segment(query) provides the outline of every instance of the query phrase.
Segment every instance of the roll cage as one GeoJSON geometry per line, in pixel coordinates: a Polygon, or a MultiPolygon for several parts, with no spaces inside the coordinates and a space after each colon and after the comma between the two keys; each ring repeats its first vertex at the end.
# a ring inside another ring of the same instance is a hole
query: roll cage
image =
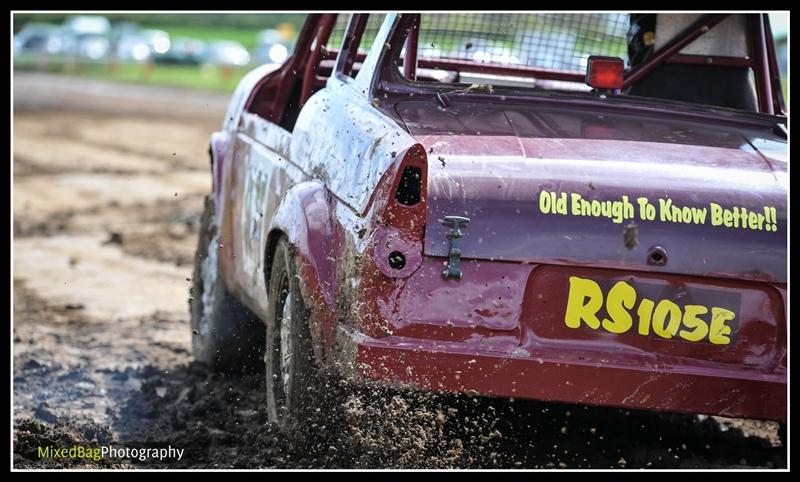
{"type": "MultiPolygon", "coordinates": [[[[513,65],[442,58],[418,57],[420,14],[387,14],[369,52],[359,51],[369,14],[359,13],[352,14],[345,30],[341,44],[335,47],[327,45],[339,14],[309,14],[302,29],[294,53],[276,75],[269,75],[254,88],[245,108],[290,130],[299,111],[308,99],[331,79],[335,82],[351,82],[366,95],[373,95],[375,89],[400,80],[419,86],[421,69],[477,73],[582,83],[585,79],[585,72],[549,69],[526,65],[513,65]]],[[[727,18],[731,14],[709,14],[701,17],[638,65],[624,72],[623,91],[640,82],[664,64],[705,65],[746,68],[752,70],[759,114],[786,116],[785,104],[781,88],[780,77],[769,20],[767,14],[746,14],[748,55],[743,57],[681,54],[681,50],[727,18]]],[[[398,92],[412,89],[393,89],[398,92]]]]}

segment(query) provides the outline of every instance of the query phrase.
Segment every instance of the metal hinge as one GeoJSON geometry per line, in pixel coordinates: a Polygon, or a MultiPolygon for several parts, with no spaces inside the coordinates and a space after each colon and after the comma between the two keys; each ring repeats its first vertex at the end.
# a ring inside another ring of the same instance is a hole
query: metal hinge
{"type": "Polygon", "coordinates": [[[463,235],[461,228],[466,226],[466,224],[470,222],[469,218],[458,216],[447,216],[442,220],[443,224],[451,226],[451,230],[446,234],[449,241],[449,251],[447,268],[441,273],[445,279],[461,279],[462,275],[461,266],[461,258],[460,239],[463,235]]]}

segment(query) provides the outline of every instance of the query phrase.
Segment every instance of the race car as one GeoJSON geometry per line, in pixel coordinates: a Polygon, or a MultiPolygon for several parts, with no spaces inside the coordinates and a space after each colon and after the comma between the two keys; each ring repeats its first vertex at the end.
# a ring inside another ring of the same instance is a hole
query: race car
{"type": "Polygon", "coordinates": [[[309,14],[292,54],[279,69],[262,65],[243,78],[232,97],[222,128],[211,136],[209,154],[214,191],[206,198],[190,301],[194,354],[220,371],[265,370],[267,419],[282,426],[305,419],[321,371],[326,370],[358,383],[487,396],[785,421],[787,417],[787,120],[768,17],[761,14],[339,14],[309,14]],[[543,50],[567,71],[537,64],[543,50]],[[569,37],[563,48],[536,43],[569,37]]]}

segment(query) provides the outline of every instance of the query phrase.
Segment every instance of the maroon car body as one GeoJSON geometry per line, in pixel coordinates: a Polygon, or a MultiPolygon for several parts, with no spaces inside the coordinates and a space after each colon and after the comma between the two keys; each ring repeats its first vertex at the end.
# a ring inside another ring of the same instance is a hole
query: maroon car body
{"type": "MultiPolygon", "coordinates": [[[[301,291],[311,313],[310,327],[317,361],[356,379],[433,390],[609,406],[786,420],[787,332],[787,163],[785,122],[766,15],[747,15],[753,56],[727,62],[746,65],[755,72],[759,113],[603,92],[577,93],[544,92],[514,87],[437,83],[423,79],[425,69],[457,71],[470,66],[415,57],[418,14],[388,14],[365,56],[356,48],[368,16],[353,14],[340,49],[325,48],[337,15],[309,15],[293,54],[279,70],[255,69],[236,88],[223,128],[211,138],[216,220],[219,227],[219,275],[230,292],[260,318],[267,319],[267,285],[276,241],[284,235],[294,248],[301,291]],[[469,217],[458,234],[446,216],[469,217]],[[400,63],[401,49],[412,53],[400,63]]],[[[471,67],[488,74],[523,74],[545,79],[580,81],[582,73],[487,64],[471,67]]],[[[692,57],[678,53],[695,31],[691,30],[625,76],[639,78],[663,63],[692,57]]],[[[725,16],[705,16],[692,28],[718,24],[725,16]]]]}

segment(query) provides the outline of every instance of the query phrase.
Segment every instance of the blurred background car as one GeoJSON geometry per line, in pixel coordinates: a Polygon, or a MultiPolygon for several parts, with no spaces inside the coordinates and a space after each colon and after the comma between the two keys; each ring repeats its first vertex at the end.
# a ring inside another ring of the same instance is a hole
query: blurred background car
{"type": "Polygon", "coordinates": [[[152,59],[157,55],[164,54],[169,51],[171,44],[169,34],[161,30],[147,29],[124,34],[119,38],[115,46],[114,53],[117,59],[122,61],[143,62],[152,59]]]}
{"type": "Polygon", "coordinates": [[[284,62],[292,52],[292,45],[284,40],[284,35],[276,29],[267,29],[259,32],[257,36],[256,46],[253,50],[252,59],[255,64],[275,63],[280,64],[284,62]]]}
{"type": "Polygon", "coordinates": [[[36,22],[30,22],[14,37],[14,55],[38,54],[47,51],[48,44],[50,43],[54,36],[58,35],[60,28],[58,25],[36,22]]]}
{"type": "Polygon", "coordinates": [[[206,50],[206,43],[201,40],[192,38],[180,37],[171,41],[168,49],[163,52],[156,52],[154,56],[154,60],[156,64],[186,65],[200,65],[203,61],[206,50]]]}
{"type": "Polygon", "coordinates": [[[204,64],[219,66],[236,67],[246,66],[250,61],[250,55],[246,48],[239,42],[228,40],[215,40],[208,43],[203,60],[204,64]]]}
{"type": "Polygon", "coordinates": [[[135,37],[138,34],[140,27],[137,23],[125,21],[112,24],[109,36],[110,38],[110,43],[111,57],[117,59],[121,59],[124,52],[130,50],[131,39],[135,37]]]}
{"type": "Polygon", "coordinates": [[[66,19],[64,23],[64,26],[76,35],[95,35],[106,36],[110,34],[111,26],[109,20],[103,16],[95,15],[79,15],[77,16],[71,16],[66,19]]]}
{"type": "Polygon", "coordinates": [[[79,60],[100,61],[109,55],[111,44],[110,40],[111,26],[109,20],[102,16],[94,15],[69,16],[65,21],[58,37],[58,41],[54,43],[53,53],[60,54],[79,60]]]}
{"type": "Polygon", "coordinates": [[[92,34],[87,34],[78,38],[77,43],[77,56],[81,58],[93,61],[99,61],[104,59],[109,54],[110,46],[109,40],[105,36],[92,34]]]}

